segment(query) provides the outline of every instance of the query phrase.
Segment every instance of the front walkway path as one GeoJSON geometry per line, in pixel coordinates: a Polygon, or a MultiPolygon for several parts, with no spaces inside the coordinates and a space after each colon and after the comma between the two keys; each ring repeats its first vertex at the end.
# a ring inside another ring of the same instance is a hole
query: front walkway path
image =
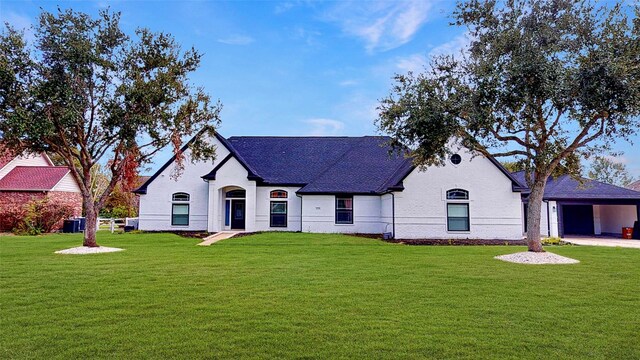
{"type": "Polygon", "coordinates": [[[202,242],[197,244],[197,245],[202,246],[209,246],[212,244],[222,240],[230,238],[234,236],[239,233],[242,233],[242,231],[221,231],[204,238],[202,242]]]}
{"type": "Polygon", "coordinates": [[[562,239],[562,241],[577,245],[600,246],[611,247],[615,247],[636,248],[640,249],[640,240],[632,240],[616,238],[598,237],[566,237],[562,239]]]}

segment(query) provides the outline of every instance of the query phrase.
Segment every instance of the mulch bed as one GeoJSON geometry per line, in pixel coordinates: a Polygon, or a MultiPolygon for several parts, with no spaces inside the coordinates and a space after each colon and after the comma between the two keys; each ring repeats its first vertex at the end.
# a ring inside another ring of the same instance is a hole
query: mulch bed
{"type": "Polygon", "coordinates": [[[527,245],[526,240],[511,240],[489,239],[389,239],[387,240],[383,240],[391,243],[397,243],[409,245],[420,245],[443,246],[476,246],[480,245],[485,246],[502,246],[509,245],[520,246],[527,245]]]}
{"type": "Polygon", "coordinates": [[[212,234],[212,233],[207,232],[187,231],[168,231],[164,230],[160,231],[146,231],[145,229],[144,233],[172,233],[183,237],[190,238],[194,238],[203,239],[208,236],[212,234]]]}

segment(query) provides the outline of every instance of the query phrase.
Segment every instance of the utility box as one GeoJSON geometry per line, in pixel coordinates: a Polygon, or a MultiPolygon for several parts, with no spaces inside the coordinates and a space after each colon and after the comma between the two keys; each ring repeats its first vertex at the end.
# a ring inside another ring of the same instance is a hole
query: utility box
{"type": "Polygon", "coordinates": [[[80,231],[79,229],[80,225],[80,221],[76,219],[71,219],[73,220],[64,220],[63,225],[63,233],[76,233],[80,231]]]}
{"type": "Polygon", "coordinates": [[[81,232],[86,230],[86,218],[84,217],[77,217],[79,218],[74,219],[79,221],[79,229],[77,230],[81,231],[81,232]]]}

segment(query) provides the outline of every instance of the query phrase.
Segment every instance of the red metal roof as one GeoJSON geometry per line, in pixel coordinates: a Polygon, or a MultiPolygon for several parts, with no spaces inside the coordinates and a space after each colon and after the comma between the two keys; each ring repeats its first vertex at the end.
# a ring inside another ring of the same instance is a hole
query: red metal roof
{"type": "Polygon", "coordinates": [[[23,191],[47,191],[52,189],[69,171],[68,167],[54,166],[18,166],[13,169],[5,176],[0,181],[0,191],[4,190],[23,191]]]}

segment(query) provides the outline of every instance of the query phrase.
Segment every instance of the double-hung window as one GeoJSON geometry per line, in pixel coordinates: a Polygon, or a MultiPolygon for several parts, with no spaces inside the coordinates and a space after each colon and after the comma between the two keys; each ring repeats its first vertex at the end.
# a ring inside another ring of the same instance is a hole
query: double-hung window
{"type": "Polygon", "coordinates": [[[270,201],[270,227],[287,227],[287,201],[270,201]]]}
{"type": "Polygon", "coordinates": [[[172,205],[171,226],[189,226],[189,205],[190,195],[186,193],[174,193],[172,196],[172,205]]]}
{"type": "Polygon", "coordinates": [[[336,196],[335,219],[335,224],[353,224],[353,196],[336,196]]]}
{"type": "Polygon", "coordinates": [[[452,189],[447,191],[447,214],[447,231],[470,231],[469,202],[468,204],[469,196],[468,191],[461,189],[452,189]]]}

